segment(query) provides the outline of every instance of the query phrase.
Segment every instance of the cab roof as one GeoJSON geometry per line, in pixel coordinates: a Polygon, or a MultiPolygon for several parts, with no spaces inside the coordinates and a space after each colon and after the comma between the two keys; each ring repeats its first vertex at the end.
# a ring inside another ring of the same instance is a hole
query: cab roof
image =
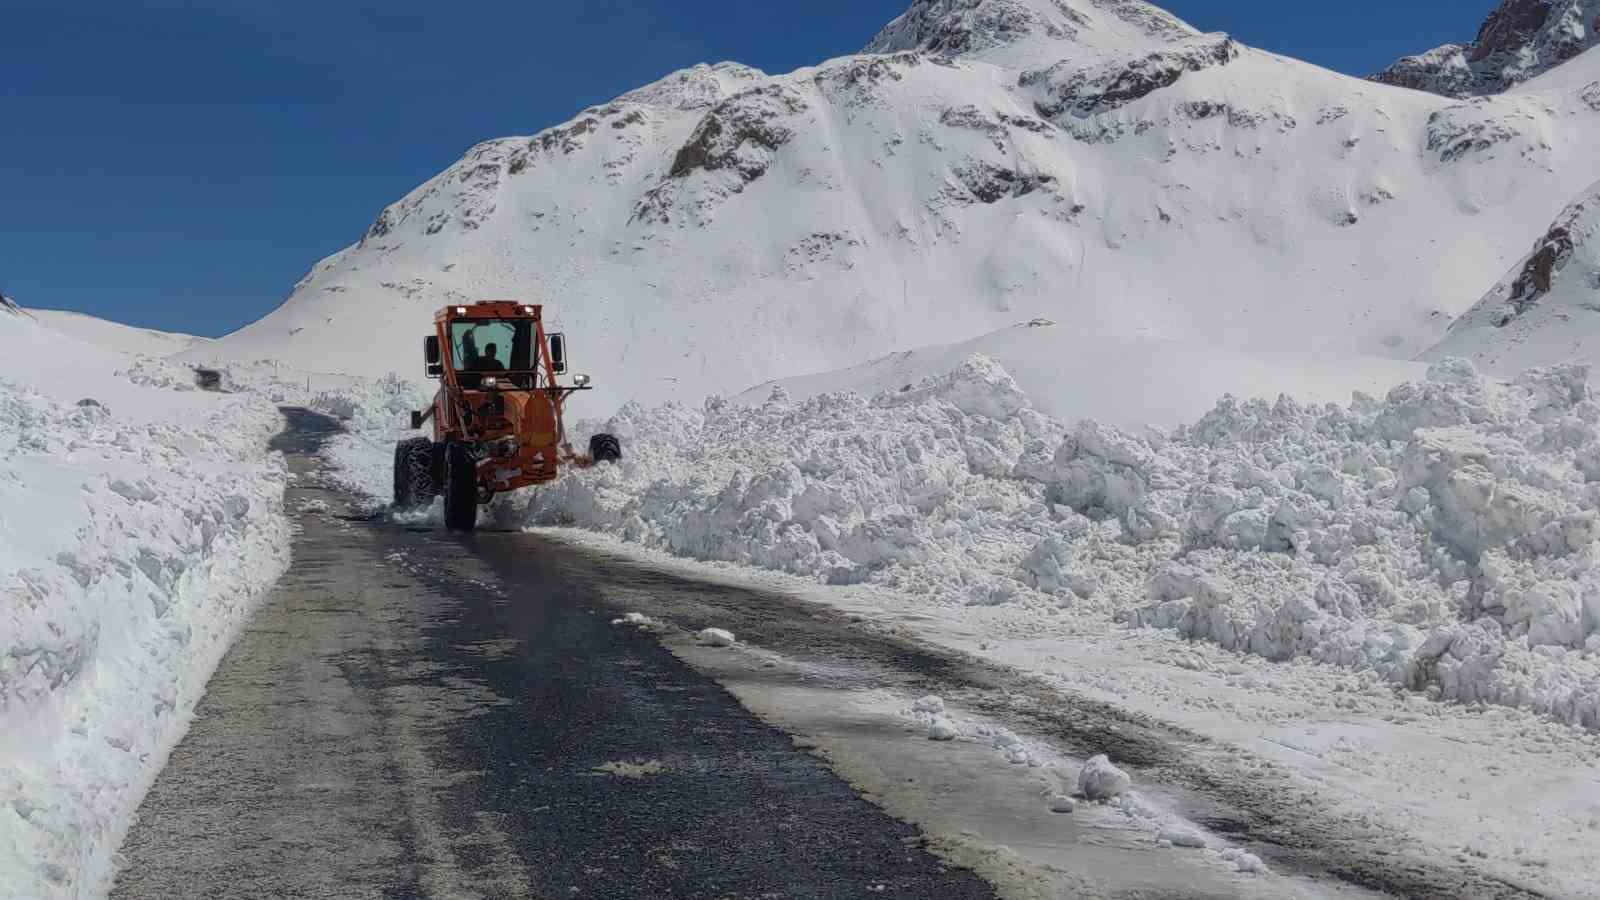
{"type": "Polygon", "coordinates": [[[472,304],[458,304],[445,307],[436,314],[436,321],[443,322],[466,319],[525,319],[539,322],[542,318],[542,306],[537,304],[529,304],[508,300],[477,301],[472,304]]]}

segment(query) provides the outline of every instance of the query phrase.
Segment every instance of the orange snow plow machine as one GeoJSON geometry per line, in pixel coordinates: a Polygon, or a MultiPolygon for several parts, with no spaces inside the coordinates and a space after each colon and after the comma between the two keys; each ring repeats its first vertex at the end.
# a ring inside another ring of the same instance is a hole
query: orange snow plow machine
{"type": "Polygon", "coordinates": [[[442,381],[429,410],[411,413],[411,428],[420,429],[431,420],[434,435],[401,441],[395,447],[394,504],[400,511],[430,504],[435,496],[443,496],[446,525],[452,530],[469,531],[476,527],[478,507],[496,494],[555,480],[563,464],[584,467],[621,458],[620,444],[614,435],[598,434],[590,438],[588,455],[576,454],[566,440],[563,418],[564,404],[573,394],[591,389],[588,375],[574,375],[566,386],[557,379],[567,371],[564,335],[545,332],[541,306],[507,301],[486,301],[443,308],[435,315],[435,333],[424,338],[424,360],[428,377],[442,381]]]}

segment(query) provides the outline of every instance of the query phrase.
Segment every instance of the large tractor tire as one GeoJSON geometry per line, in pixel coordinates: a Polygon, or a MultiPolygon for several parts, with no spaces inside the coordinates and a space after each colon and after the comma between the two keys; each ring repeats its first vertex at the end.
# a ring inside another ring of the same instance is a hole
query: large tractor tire
{"type": "Polygon", "coordinates": [[[432,471],[432,441],[427,438],[416,438],[396,443],[394,462],[394,505],[397,510],[405,511],[429,504],[437,492],[432,471]]]}
{"type": "Polygon", "coordinates": [[[445,447],[445,477],[443,487],[446,527],[453,531],[469,532],[475,529],[477,517],[478,493],[478,483],[476,461],[466,444],[452,442],[445,447]]]}
{"type": "Polygon", "coordinates": [[[623,458],[619,439],[613,434],[601,433],[590,437],[590,457],[595,463],[604,462],[616,462],[623,458]]]}

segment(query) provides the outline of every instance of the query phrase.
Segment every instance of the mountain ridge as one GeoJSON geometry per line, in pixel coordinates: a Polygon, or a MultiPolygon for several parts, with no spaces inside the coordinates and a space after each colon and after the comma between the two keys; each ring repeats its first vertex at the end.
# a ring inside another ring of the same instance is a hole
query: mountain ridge
{"type": "Polygon", "coordinates": [[[1377,82],[1458,98],[1499,94],[1570,61],[1600,43],[1600,0],[1503,0],[1482,24],[1474,41],[1466,44],[1447,44],[1417,55],[1404,57],[1371,78],[1377,82]]]}

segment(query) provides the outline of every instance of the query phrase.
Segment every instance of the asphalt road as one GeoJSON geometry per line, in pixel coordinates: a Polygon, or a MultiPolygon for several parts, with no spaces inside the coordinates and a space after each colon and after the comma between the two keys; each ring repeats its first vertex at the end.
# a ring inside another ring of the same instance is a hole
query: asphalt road
{"type": "MultiPolygon", "coordinates": [[[[216,672],[191,727],[140,809],[113,898],[707,897],[841,897],[974,898],[994,896],[987,883],[923,850],[923,836],[857,795],[820,760],[747,711],[726,691],[637,630],[613,627],[605,603],[605,567],[566,546],[521,535],[462,536],[340,519],[310,510],[300,515],[293,567],[216,672]],[[501,571],[477,561],[478,544],[494,544],[501,571]]],[[[278,439],[298,476],[286,499],[291,511],[331,496],[314,482],[315,452],[332,427],[325,419],[294,410],[291,431],[278,439]]]]}

